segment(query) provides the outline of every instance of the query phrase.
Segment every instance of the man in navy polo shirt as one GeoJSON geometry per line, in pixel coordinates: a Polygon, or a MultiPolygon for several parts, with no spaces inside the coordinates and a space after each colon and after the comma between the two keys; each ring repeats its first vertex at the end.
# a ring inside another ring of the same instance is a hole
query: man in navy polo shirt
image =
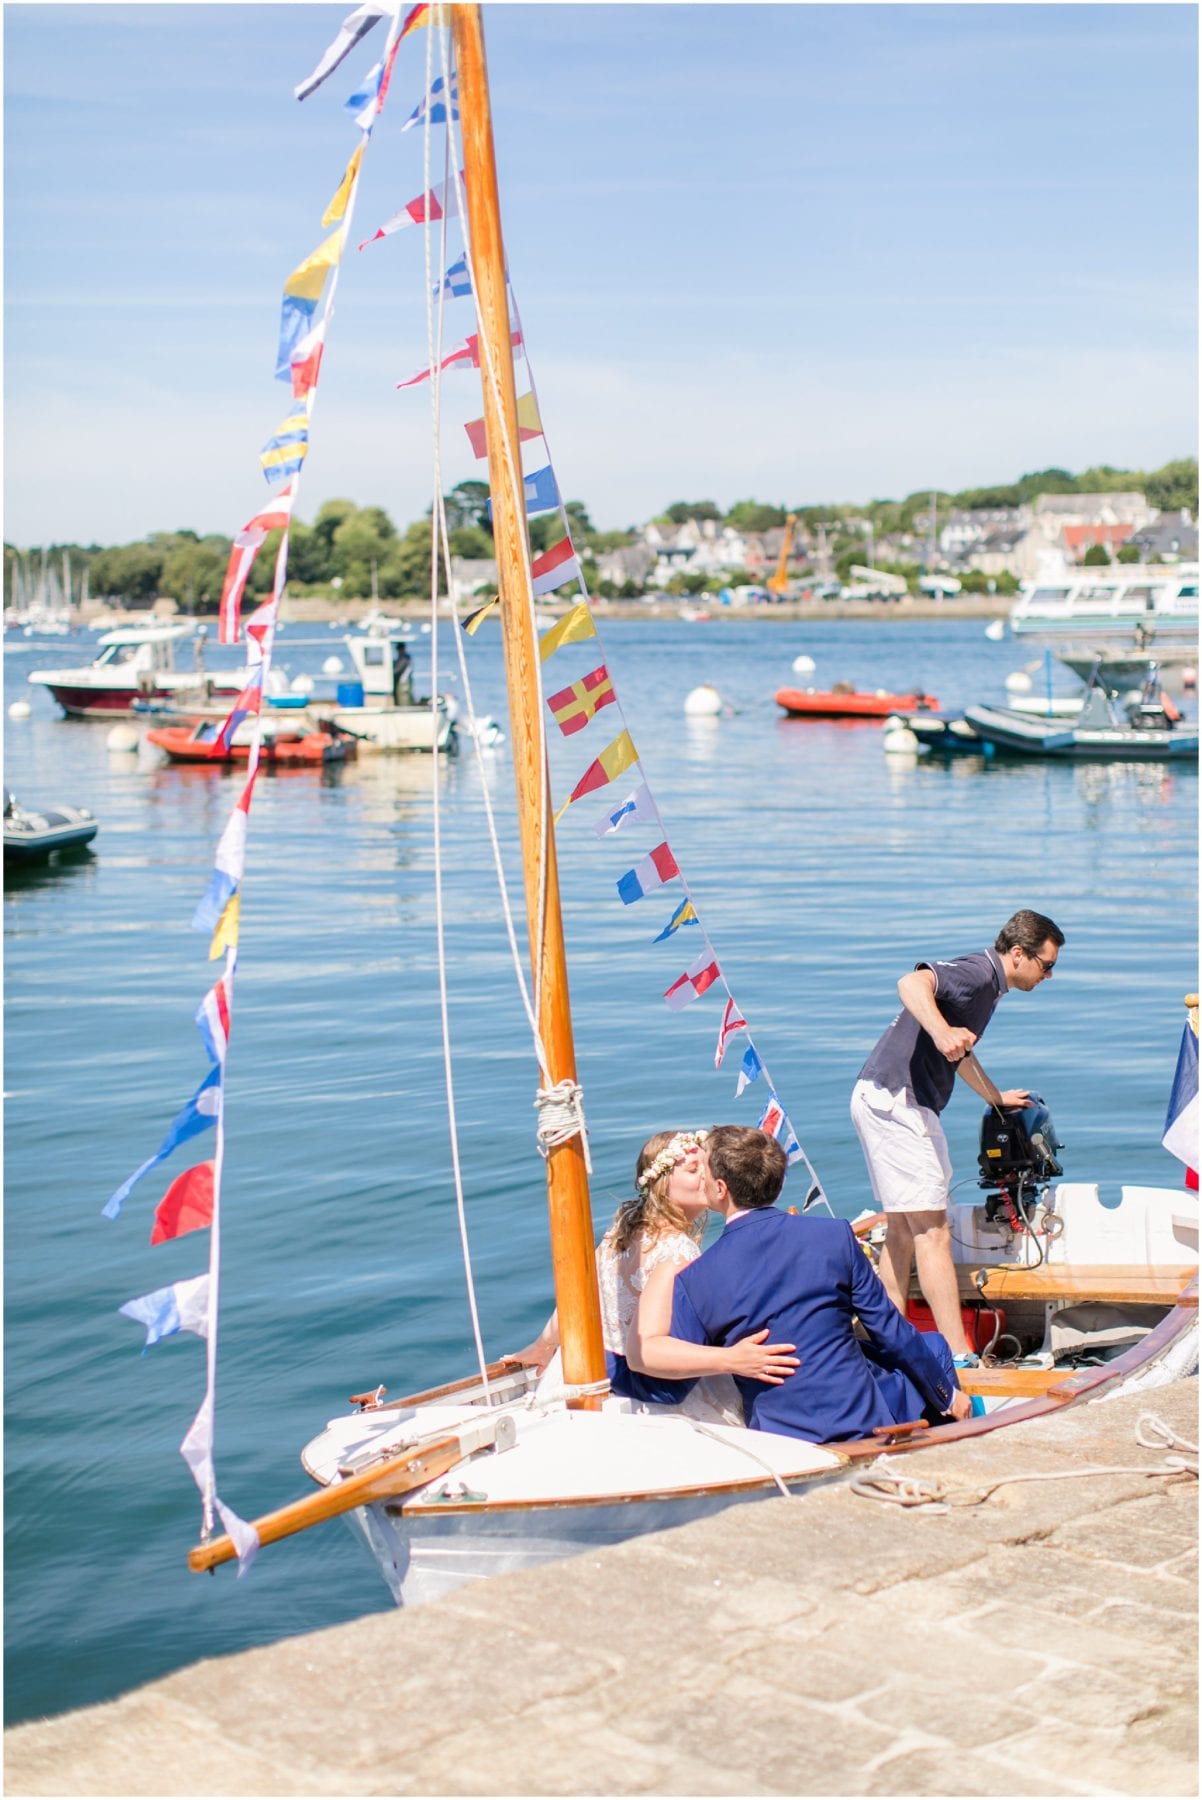
{"type": "Polygon", "coordinates": [[[705,1370],[693,1346],[729,1346],[756,1334],[770,1338],[783,1353],[795,1349],[798,1365],[791,1373],[758,1379],[735,1376],[750,1427],[822,1443],[869,1436],[874,1428],[923,1418],[967,1417],[971,1398],[960,1391],[950,1350],[936,1332],[921,1334],[895,1309],[848,1221],[785,1213],[775,1206],[788,1166],[782,1146],[759,1129],[725,1124],[709,1132],[701,1159],[707,1204],[726,1221],[722,1235],[699,1259],[681,1270],[659,1269],[650,1274],[627,1345],[628,1358],[649,1373],[687,1378],[705,1370]],[[865,1336],[858,1338],[852,1324],[857,1317],[865,1336]]]}
{"type": "Polygon", "coordinates": [[[1002,996],[1011,988],[1029,992],[1051,976],[1065,936],[1047,916],[1021,909],[1001,928],[993,948],[945,961],[922,961],[897,984],[903,1008],[879,1040],[862,1069],[852,1094],[851,1116],[862,1145],[877,1206],[887,1214],[886,1238],[880,1261],[880,1276],[897,1308],[904,1312],[915,1262],[919,1284],[939,1330],[957,1357],[976,1362],[965,1336],[947,1218],[952,1169],[939,1116],[953,1094],[957,1073],[988,1103],[1012,1110],[1028,1104],[1027,1089],[998,1090],[972,1052],[1002,996]]]}

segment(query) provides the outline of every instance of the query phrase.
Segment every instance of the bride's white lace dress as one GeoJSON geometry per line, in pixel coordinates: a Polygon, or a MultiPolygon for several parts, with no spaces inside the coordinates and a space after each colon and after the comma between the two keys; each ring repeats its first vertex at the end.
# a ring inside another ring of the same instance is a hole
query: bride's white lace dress
{"type": "MultiPolygon", "coordinates": [[[[666,1263],[682,1270],[701,1254],[697,1243],[684,1232],[672,1231],[653,1238],[647,1233],[634,1240],[621,1253],[614,1250],[610,1233],[598,1245],[596,1255],[605,1349],[614,1355],[624,1357],[628,1331],[650,1272],[666,1263]]],[[[744,1412],[740,1395],[731,1375],[720,1374],[699,1379],[679,1405],[663,1406],[648,1402],[631,1402],[638,1410],[675,1412],[708,1423],[744,1425],[744,1412]]]]}

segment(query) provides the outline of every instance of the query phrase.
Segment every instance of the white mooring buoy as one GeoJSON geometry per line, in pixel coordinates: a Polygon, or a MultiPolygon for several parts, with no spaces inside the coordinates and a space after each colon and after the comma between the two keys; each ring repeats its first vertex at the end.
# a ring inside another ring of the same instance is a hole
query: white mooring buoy
{"type": "Polygon", "coordinates": [[[1005,630],[1005,620],[998,619],[991,622],[985,629],[985,638],[995,642],[1000,641],[1004,638],[1005,630]]]}
{"type": "Polygon", "coordinates": [[[297,694],[308,694],[313,691],[314,683],[312,677],[302,673],[294,677],[289,684],[290,691],[297,694]]]}
{"type": "Polygon", "coordinates": [[[886,730],[883,736],[883,750],[887,755],[916,755],[921,747],[919,739],[908,727],[899,724],[886,730]]]}
{"type": "Polygon", "coordinates": [[[337,656],[329,656],[322,663],[322,673],[328,676],[334,676],[343,672],[344,666],[342,659],[337,656]]]}
{"type": "Polygon", "coordinates": [[[711,717],[720,715],[723,707],[722,697],[717,689],[709,684],[703,684],[693,690],[686,696],[684,707],[686,715],[694,717],[711,717]]]}
{"type": "Polygon", "coordinates": [[[25,720],[31,716],[31,705],[26,699],[20,699],[11,703],[8,709],[9,718],[15,720],[25,720]]]}
{"type": "Polygon", "coordinates": [[[814,671],[816,667],[814,659],[808,655],[800,654],[792,662],[792,670],[796,673],[809,673],[814,671]]]}
{"type": "Polygon", "coordinates": [[[107,751],[125,753],[138,750],[139,745],[139,737],[137,732],[130,724],[120,723],[114,725],[107,734],[105,742],[107,751]]]}
{"type": "Polygon", "coordinates": [[[1005,680],[1006,689],[1011,693],[1024,694],[1031,692],[1032,688],[1032,682],[1030,676],[1021,669],[1008,674],[1005,680]]]}

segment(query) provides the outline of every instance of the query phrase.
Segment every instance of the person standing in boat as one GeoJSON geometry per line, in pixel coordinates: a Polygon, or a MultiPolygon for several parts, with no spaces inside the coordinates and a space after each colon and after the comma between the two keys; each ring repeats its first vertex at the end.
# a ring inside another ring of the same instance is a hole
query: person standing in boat
{"type": "MultiPolygon", "coordinates": [[[[670,1284],[674,1274],[697,1260],[709,1204],[701,1166],[705,1131],[659,1132],[644,1142],[636,1164],[634,1196],[622,1204],[596,1251],[606,1364],[612,1392],[644,1406],[667,1406],[705,1422],[744,1425],[743,1405],[734,1375],[773,1385],[797,1368],[792,1344],[767,1344],[765,1330],[730,1345],[694,1351],[685,1373],[694,1380],[655,1379],[629,1367],[625,1345],[645,1286],[656,1270],[670,1284]]],[[[553,1314],[538,1337],[522,1350],[504,1357],[501,1361],[546,1369],[559,1350],[558,1314],[553,1314]]]]}
{"type": "Polygon", "coordinates": [[[735,1375],[749,1427],[823,1443],[866,1437],[879,1427],[927,1418],[932,1422],[969,1416],[972,1402],[959,1388],[950,1348],[937,1332],[920,1333],[895,1309],[848,1221],[784,1212],[776,1207],[788,1165],[782,1145],[757,1128],[724,1125],[709,1132],[702,1163],[707,1204],[726,1221],[722,1236],[699,1258],[683,1268],[651,1272],[626,1346],[633,1367],[658,1377],[689,1375],[714,1346],[748,1342],[748,1333],[793,1339],[800,1366],[781,1382],[764,1383],[751,1372],[735,1375]]]}
{"type": "Polygon", "coordinates": [[[851,1099],[851,1117],[860,1140],[877,1206],[886,1213],[886,1234],[879,1270],[890,1299],[904,1313],[915,1263],[919,1285],[940,1332],[966,1367],[977,1361],[965,1335],[947,1217],[952,1169],[940,1115],[952,1096],[957,1073],[988,1104],[1012,1110],[1028,1104],[1027,1089],[998,1090],[973,1052],[1001,997],[1011,989],[1031,991],[1051,976],[1065,938],[1050,918],[1026,909],[1016,912],[999,933],[992,948],[944,961],[922,960],[897,983],[902,1009],[881,1037],[859,1074],[851,1099]]]}

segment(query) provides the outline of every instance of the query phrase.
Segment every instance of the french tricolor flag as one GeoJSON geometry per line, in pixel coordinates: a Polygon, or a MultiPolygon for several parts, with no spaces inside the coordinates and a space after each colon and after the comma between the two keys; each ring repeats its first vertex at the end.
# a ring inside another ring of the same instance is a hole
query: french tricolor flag
{"type": "Polygon", "coordinates": [[[664,999],[670,1010],[676,1011],[681,1010],[703,995],[720,977],[720,969],[711,952],[706,951],[680,976],[664,994],[664,999]]]}
{"type": "Polygon", "coordinates": [[[1194,1189],[1198,1187],[1199,1112],[1198,1107],[1198,1039],[1188,1021],[1184,1029],[1162,1139],[1163,1146],[1186,1166],[1186,1187],[1194,1189]]]}
{"type": "Polygon", "coordinates": [[[618,894],[624,904],[629,905],[658,888],[679,877],[680,871],[668,844],[663,841],[633,868],[623,875],[617,883],[618,894]]]}

